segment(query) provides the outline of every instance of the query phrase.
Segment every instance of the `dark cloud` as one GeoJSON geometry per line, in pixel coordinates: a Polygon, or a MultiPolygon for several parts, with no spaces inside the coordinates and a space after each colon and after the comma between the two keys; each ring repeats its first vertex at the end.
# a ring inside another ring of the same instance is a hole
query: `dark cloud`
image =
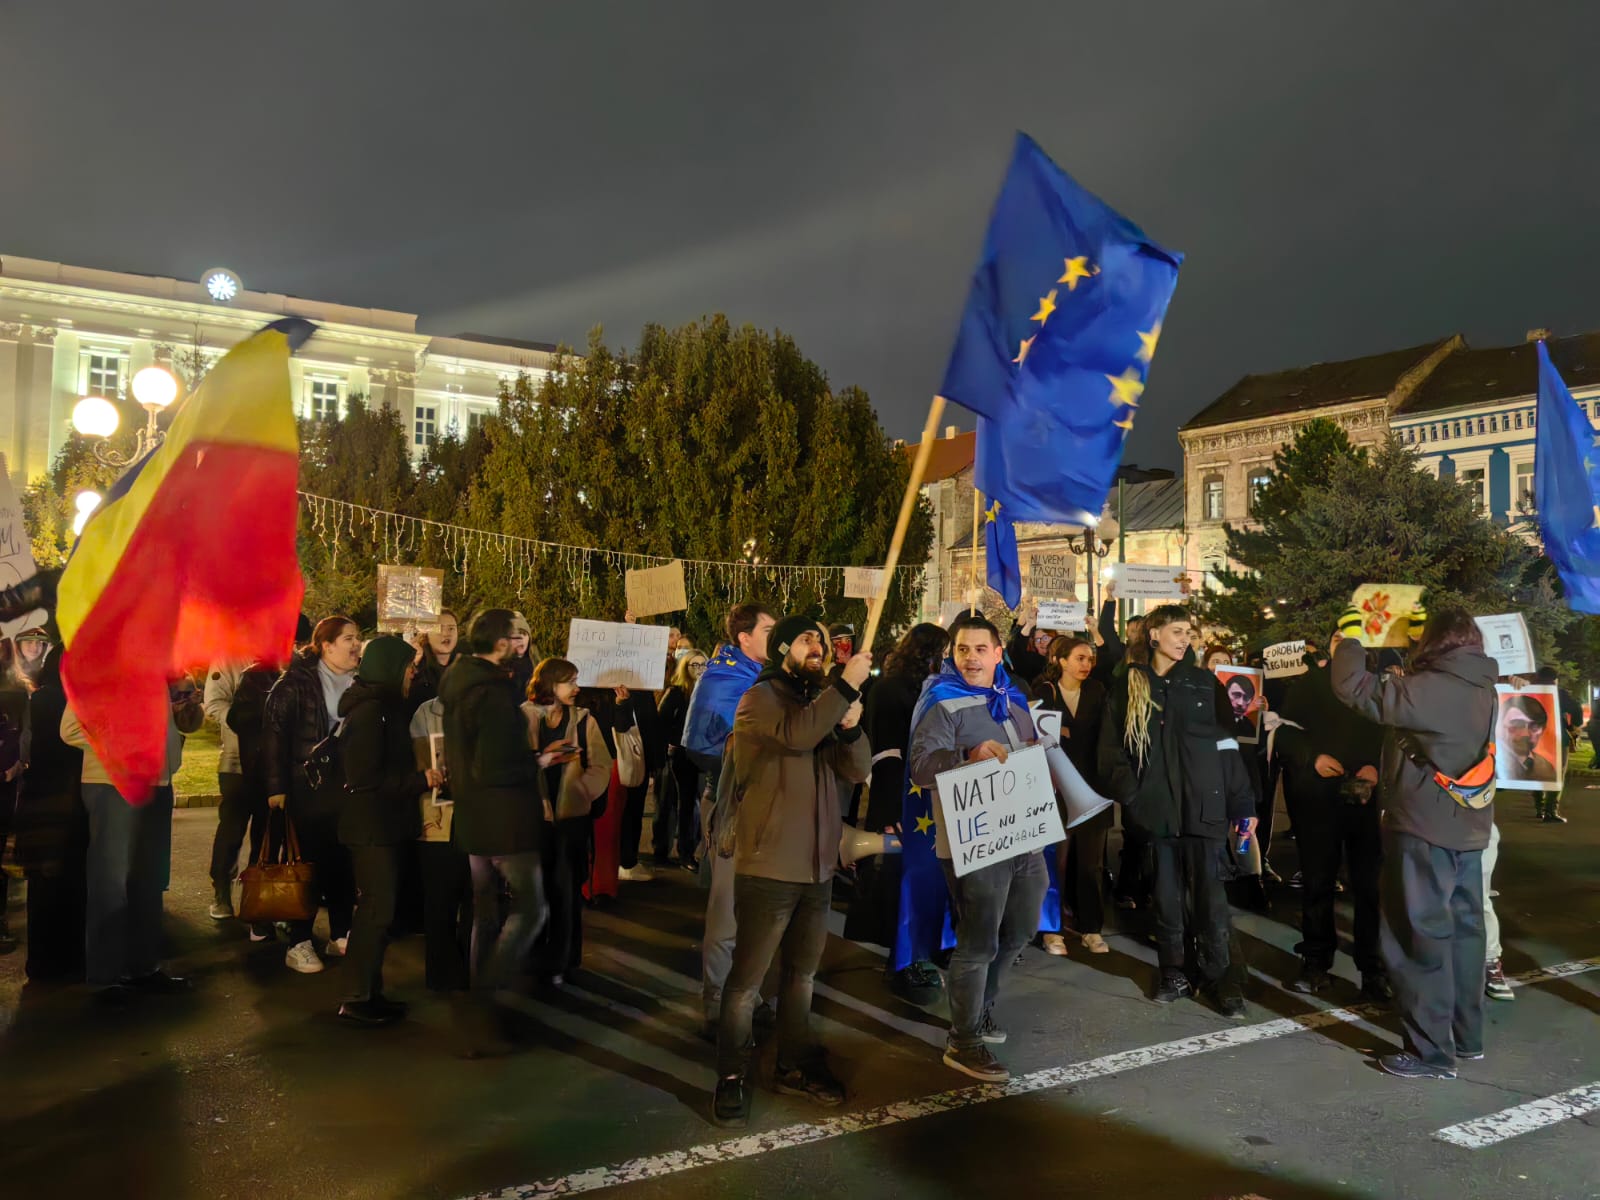
{"type": "Polygon", "coordinates": [[[1567,332],[1600,326],[1590,278],[1600,247],[1591,198],[1600,187],[1591,56],[1600,34],[1600,8],[1584,0],[1524,7],[1418,2],[1399,4],[812,3],[795,7],[691,2],[258,4],[0,1],[0,251],[187,278],[220,261],[258,288],[418,312],[435,333],[466,329],[580,344],[593,324],[630,343],[645,320],[675,323],[712,311],[789,331],[837,382],[866,386],[892,432],[912,436],[940,375],[982,226],[1016,127],[1029,130],[1073,175],[1188,256],[1128,458],[1176,465],[1175,426],[1243,373],[1406,345],[1459,329],[1480,344],[1515,339],[1536,325],[1567,332]]]}

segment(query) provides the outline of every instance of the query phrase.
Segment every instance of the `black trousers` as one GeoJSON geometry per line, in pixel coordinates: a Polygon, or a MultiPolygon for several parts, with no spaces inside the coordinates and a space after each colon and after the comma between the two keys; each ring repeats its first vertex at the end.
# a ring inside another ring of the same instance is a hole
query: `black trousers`
{"type": "MultiPolygon", "coordinates": [[[[321,904],[328,909],[329,939],[336,940],[350,933],[355,889],[348,849],[339,841],[337,808],[321,803],[297,789],[288,799],[287,812],[293,823],[302,858],[315,867],[315,882],[321,904]]],[[[312,935],[312,920],[291,924],[291,944],[310,939],[312,935]]],[[[282,836],[281,830],[274,829],[275,836],[282,836]]]]}
{"type": "Polygon", "coordinates": [[[625,870],[637,866],[643,829],[643,821],[649,787],[649,774],[647,773],[645,782],[626,790],[626,800],[621,818],[619,865],[625,870]]]}
{"type": "Polygon", "coordinates": [[[576,970],[581,963],[583,939],[582,923],[583,907],[582,887],[590,872],[590,849],[593,821],[588,818],[569,818],[554,823],[546,822],[540,849],[549,919],[534,949],[535,971],[546,978],[576,970]]]}
{"type": "Polygon", "coordinates": [[[26,889],[27,949],[25,972],[30,981],[71,981],[83,978],[85,965],[85,937],[87,890],[85,861],[81,846],[75,858],[70,856],[60,871],[49,875],[29,874],[26,889]]]}
{"type": "Polygon", "coordinates": [[[1332,966],[1337,945],[1335,917],[1336,887],[1341,860],[1348,868],[1354,912],[1354,941],[1352,955],[1362,975],[1383,971],[1378,942],[1379,920],[1379,882],[1382,858],[1382,842],[1376,800],[1360,805],[1347,803],[1339,794],[1340,780],[1323,778],[1312,773],[1298,773],[1294,783],[1293,817],[1302,875],[1302,942],[1295,948],[1308,964],[1326,970],[1332,966]]]}
{"type": "Polygon", "coordinates": [[[1152,838],[1154,868],[1152,894],[1159,965],[1164,969],[1185,969],[1189,940],[1194,943],[1196,971],[1202,983],[1213,983],[1224,975],[1230,963],[1229,945],[1231,926],[1224,882],[1228,853],[1225,839],[1182,836],[1152,838]],[[1186,929],[1185,913],[1187,899],[1193,927],[1186,929]]]}
{"type": "Polygon", "coordinates": [[[1106,845],[1113,819],[1113,809],[1108,809],[1069,831],[1065,868],[1058,883],[1063,910],[1070,904],[1072,912],[1071,928],[1080,935],[1102,933],[1104,925],[1104,862],[1106,845]]]}
{"type": "Polygon", "coordinates": [[[1454,1067],[1457,1054],[1482,1052],[1486,949],[1483,913],[1482,851],[1449,851],[1407,834],[1386,831],[1383,841],[1381,946],[1383,957],[1396,991],[1406,1050],[1431,1066],[1454,1067]]]}
{"type": "Polygon", "coordinates": [[[211,860],[210,879],[219,895],[232,884],[241,847],[248,827],[251,863],[257,861],[266,832],[269,811],[264,793],[256,780],[239,773],[219,773],[218,780],[221,799],[218,814],[218,824],[214,835],[211,860]]]}
{"type": "Polygon", "coordinates": [[[425,944],[425,983],[430,990],[441,991],[467,990],[468,984],[468,962],[472,925],[472,886],[468,856],[447,842],[418,842],[417,849],[423,885],[423,928],[425,944]]]}
{"type": "Polygon", "coordinates": [[[1114,893],[1117,900],[1132,900],[1142,908],[1150,901],[1152,881],[1151,839],[1141,830],[1131,827],[1124,823],[1122,844],[1114,893]]]}
{"type": "Polygon", "coordinates": [[[395,845],[348,847],[357,895],[347,955],[353,986],[350,999],[359,1001],[381,998],[383,994],[382,966],[395,914],[400,872],[400,847],[395,845]]]}
{"type": "Polygon", "coordinates": [[[657,860],[665,860],[675,845],[679,861],[690,862],[698,857],[699,772],[685,756],[671,757],[667,766],[657,774],[657,804],[653,824],[653,851],[657,860]]]}

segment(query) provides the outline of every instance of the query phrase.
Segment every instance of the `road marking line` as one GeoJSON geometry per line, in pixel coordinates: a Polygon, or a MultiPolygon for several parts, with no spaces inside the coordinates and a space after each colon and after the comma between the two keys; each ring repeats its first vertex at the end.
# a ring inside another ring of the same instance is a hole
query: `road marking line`
{"type": "Polygon", "coordinates": [[[1439,1130],[1432,1135],[1438,1140],[1469,1149],[1480,1149],[1570,1119],[1581,1117],[1600,1109],[1600,1082],[1595,1082],[1439,1130]]]}
{"type": "MultiPolygon", "coordinates": [[[[1334,1024],[1361,1022],[1383,1011],[1376,1005],[1360,1005],[1348,1008],[1322,1010],[1248,1026],[1230,1028],[1018,1076],[1005,1085],[970,1086],[813,1122],[805,1122],[581,1171],[532,1183],[474,1195],[468,1200],[532,1200],[536,1197],[578,1194],[643,1181],[880,1128],[1019,1095],[1049,1090],[1218,1050],[1234,1048],[1334,1024]]],[[[1515,987],[1576,975],[1600,968],[1600,956],[1537,969],[1508,978],[1515,987]]],[[[677,974],[658,966],[651,973],[661,977],[677,974]]],[[[634,957],[612,949],[620,958],[634,957]]]]}

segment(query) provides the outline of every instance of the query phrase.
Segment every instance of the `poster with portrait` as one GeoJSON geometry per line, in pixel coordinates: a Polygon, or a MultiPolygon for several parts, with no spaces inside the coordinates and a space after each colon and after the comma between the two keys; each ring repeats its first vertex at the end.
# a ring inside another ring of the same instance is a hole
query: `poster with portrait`
{"type": "Polygon", "coordinates": [[[1531,686],[1520,688],[1502,684],[1496,686],[1498,709],[1495,729],[1496,773],[1498,789],[1557,791],[1562,787],[1564,769],[1557,689],[1552,686],[1531,686]]]}
{"type": "MultiPolygon", "coordinates": [[[[1259,668],[1219,663],[1214,669],[1227,697],[1237,722],[1247,722],[1249,732],[1236,734],[1237,740],[1243,743],[1255,744],[1259,742],[1262,722],[1262,708],[1258,704],[1253,714],[1249,711],[1251,703],[1262,695],[1264,672],[1259,668]]],[[[1242,723],[1239,727],[1242,731],[1246,726],[1242,723]]]]}

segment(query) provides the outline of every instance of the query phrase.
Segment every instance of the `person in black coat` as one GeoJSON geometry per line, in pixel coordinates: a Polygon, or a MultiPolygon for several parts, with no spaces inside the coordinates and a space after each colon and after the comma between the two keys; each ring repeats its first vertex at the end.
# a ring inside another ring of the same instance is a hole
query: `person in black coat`
{"type": "Polygon", "coordinates": [[[707,655],[691,649],[678,661],[671,683],[662,695],[658,708],[662,737],[666,743],[667,761],[658,778],[657,805],[653,831],[653,850],[658,863],[668,862],[675,835],[678,864],[692,872],[698,871],[699,770],[684,751],[682,743],[689,702],[695,685],[706,668],[707,655]]]}
{"type": "Polygon", "coordinates": [[[435,632],[417,635],[416,643],[416,670],[407,697],[413,712],[423,704],[436,697],[444,672],[462,653],[458,617],[453,611],[446,609],[442,612],[435,632]]]}
{"type": "Polygon", "coordinates": [[[643,832],[644,813],[651,781],[667,763],[667,740],[653,692],[617,688],[614,729],[638,728],[644,752],[645,772],[642,783],[626,788],[621,820],[618,879],[647,882],[653,878],[653,872],[638,861],[643,832]]]}
{"type": "MultiPolygon", "coordinates": [[[[1035,689],[1043,707],[1062,713],[1061,746],[1084,780],[1096,778],[1100,731],[1105,705],[1105,688],[1091,676],[1096,654],[1088,641],[1073,637],[1056,637],[1049,646],[1049,664],[1035,689]]],[[[1107,839],[1114,820],[1114,810],[1109,807],[1075,827],[1055,848],[1058,886],[1063,930],[1073,929],[1091,953],[1109,953],[1104,937],[1104,864],[1107,839]]],[[[1042,934],[1042,944],[1048,953],[1064,956],[1067,952],[1063,933],[1042,934]]],[[[1069,818],[1063,804],[1061,813],[1064,826],[1069,818]]]]}
{"type": "Polygon", "coordinates": [[[358,1025],[387,1025],[405,1014],[404,1006],[384,998],[382,972],[385,950],[395,913],[401,865],[401,848],[413,844],[422,831],[417,794],[444,782],[441,771],[416,769],[409,731],[410,708],[407,695],[416,671],[413,648],[397,636],[380,636],[366,646],[354,683],[342,696],[340,742],[345,791],[338,818],[338,840],[350,850],[358,899],[351,930],[348,957],[354,986],[351,996],[338,1009],[339,1018],[358,1025]]]}

